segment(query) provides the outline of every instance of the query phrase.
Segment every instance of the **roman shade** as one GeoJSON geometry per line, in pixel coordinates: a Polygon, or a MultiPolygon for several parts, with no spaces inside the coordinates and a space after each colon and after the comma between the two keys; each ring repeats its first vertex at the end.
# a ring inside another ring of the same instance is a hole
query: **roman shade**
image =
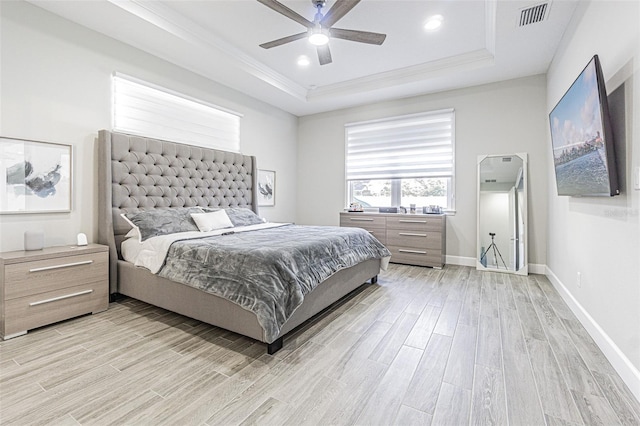
{"type": "Polygon", "coordinates": [[[236,152],[240,152],[240,114],[142,81],[129,76],[118,73],[113,76],[113,129],[119,132],[171,141],[186,143],[203,147],[236,152]]]}
{"type": "Polygon", "coordinates": [[[346,181],[378,179],[435,178],[449,178],[453,176],[454,153],[454,109],[446,109],[437,111],[401,116],[378,120],[352,123],[346,124],[346,181]]]}

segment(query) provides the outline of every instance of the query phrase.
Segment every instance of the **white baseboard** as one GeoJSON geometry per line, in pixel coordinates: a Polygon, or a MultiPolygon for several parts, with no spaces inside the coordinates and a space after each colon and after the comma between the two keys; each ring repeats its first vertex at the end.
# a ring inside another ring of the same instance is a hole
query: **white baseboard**
{"type": "MultiPolygon", "coordinates": [[[[469,257],[446,255],[446,264],[465,266],[476,267],[476,262],[475,258],[469,257]]],[[[528,267],[530,273],[537,274],[546,274],[546,265],[536,264],[529,264],[528,267]]]]}
{"type": "Polygon", "coordinates": [[[634,395],[636,399],[640,402],[640,372],[599,325],[574,297],[553,272],[547,266],[545,274],[572,311],[590,335],[634,395]]]}
{"type": "Polygon", "coordinates": [[[547,270],[547,269],[546,265],[538,264],[530,264],[528,265],[529,269],[529,273],[545,275],[547,270]]]}
{"type": "Polygon", "coordinates": [[[456,256],[446,255],[446,264],[475,267],[475,265],[476,267],[475,258],[470,257],[466,257],[456,256]]]}

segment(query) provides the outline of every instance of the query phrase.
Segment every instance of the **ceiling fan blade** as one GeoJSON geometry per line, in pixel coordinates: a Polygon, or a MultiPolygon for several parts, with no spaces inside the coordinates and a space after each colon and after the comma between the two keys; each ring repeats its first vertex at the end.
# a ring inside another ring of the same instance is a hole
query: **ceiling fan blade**
{"type": "Polygon", "coordinates": [[[317,46],[317,49],[318,57],[320,65],[323,65],[331,63],[332,61],[330,50],[328,44],[320,46],[317,46]]]}
{"type": "Polygon", "coordinates": [[[386,34],[376,33],[363,31],[342,29],[336,28],[330,28],[329,31],[330,37],[352,41],[371,44],[380,45],[384,42],[386,38],[386,34]]]}
{"type": "Polygon", "coordinates": [[[268,42],[258,45],[265,49],[269,49],[278,46],[291,42],[304,38],[308,37],[308,33],[306,32],[301,33],[285,37],[268,42]]]}
{"type": "Polygon", "coordinates": [[[293,20],[308,28],[313,28],[314,24],[296,12],[286,6],[275,0],[256,0],[259,2],[270,8],[275,11],[293,20]]]}
{"type": "Polygon", "coordinates": [[[329,28],[339,20],[345,15],[354,7],[361,1],[359,0],[337,0],[328,12],[324,16],[320,24],[325,28],[329,28]]]}

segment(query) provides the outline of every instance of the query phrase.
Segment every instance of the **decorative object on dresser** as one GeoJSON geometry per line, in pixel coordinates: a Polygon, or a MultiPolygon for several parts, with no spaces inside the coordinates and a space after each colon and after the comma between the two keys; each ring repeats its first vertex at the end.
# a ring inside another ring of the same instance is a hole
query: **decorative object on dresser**
{"type": "Polygon", "coordinates": [[[90,244],[83,247],[69,246],[49,247],[39,251],[16,251],[0,253],[0,334],[4,340],[25,334],[28,330],[89,313],[95,313],[106,310],[109,302],[108,259],[108,247],[103,245],[90,244]]]}
{"type": "Polygon", "coordinates": [[[445,215],[441,214],[431,214],[425,215],[421,214],[383,213],[358,213],[340,212],[340,226],[353,227],[358,227],[368,230],[393,253],[390,262],[422,266],[426,266],[440,268],[444,266],[446,251],[446,238],[445,215]]]}
{"type": "Polygon", "coordinates": [[[40,231],[25,231],[24,236],[24,251],[40,250],[44,248],[44,232],[40,231]]]}
{"type": "Polygon", "coordinates": [[[0,195],[0,214],[71,212],[71,185],[72,149],[71,145],[32,141],[12,138],[0,137],[0,170],[6,171],[0,195]]]}

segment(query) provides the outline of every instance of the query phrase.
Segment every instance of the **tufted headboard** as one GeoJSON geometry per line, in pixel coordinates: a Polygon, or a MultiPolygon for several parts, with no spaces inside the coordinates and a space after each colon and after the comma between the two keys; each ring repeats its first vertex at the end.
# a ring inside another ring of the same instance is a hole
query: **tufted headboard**
{"type": "Polygon", "coordinates": [[[159,208],[190,207],[246,207],[257,213],[256,190],[257,169],[255,157],[240,154],[101,130],[98,135],[98,161],[99,223],[98,242],[110,246],[110,293],[117,292],[117,262],[120,258],[120,244],[130,227],[119,214],[159,208]]]}

